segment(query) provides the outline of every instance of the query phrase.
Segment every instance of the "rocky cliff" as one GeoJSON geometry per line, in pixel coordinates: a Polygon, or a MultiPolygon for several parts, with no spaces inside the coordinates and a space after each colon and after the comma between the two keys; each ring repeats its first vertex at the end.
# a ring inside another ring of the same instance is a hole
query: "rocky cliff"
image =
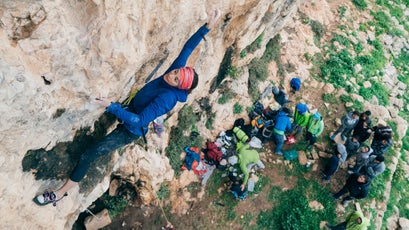
{"type": "MultiPolygon", "coordinates": [[[[105,173],[106,168],[101,168],[104,176],[97,185],[84,191],[76,187],[63,202],[55,208],[51,206],[38,207],[30,200],[47,187],[58,188],[67,174],[57,176],[53,179],[35,177],[36,171],[23,172],[22,161],[28,151],[37,149],[54,150],[56,154],[65,154],[55,149],[58,143],[71,141],[82,128],[93,126],[104,110],[91,102],[93,97],[105,96],[115,101],[124,101],[133,87],[143,85],[154,69],[162,62],[153,78],[165,71],[188,37],[205,22],[211,9],[220,8],[223,17],[190,58],[190,64],[195,67],[200,76],[199,86],[189,98],[188,104],[207,93],[228,47],[234,47],[235,52],[239,52],[263,33],[263,44],[277,34],[296,11],[300,1],[237,0],[215,1],[179,1],[61,0],[53,1],[49,0],[31,1],[0,1],[0,97],[2,102],[0,106],[2,117],[0,121],[0,170],[2,178],[0,189],[0,228],[5,229],[21,229],[23,225],[35,229],[69,229],[79,214],[108,188],[110,170],[105,173]]],[[[128,175],[133,174],[137,179],[146,178],[148,192],[140,191],[145,203],[150,203],[149,193],[165,180],[172,180],[173,172],[166,157],[161,153],[166,144],[166,137],[151,142],[148,152],[136,145],[126,149],[119,154],[115,152],[110,169],[128,175]]],[[[51,168],[63,167],[50,161],[51,168]]]]}

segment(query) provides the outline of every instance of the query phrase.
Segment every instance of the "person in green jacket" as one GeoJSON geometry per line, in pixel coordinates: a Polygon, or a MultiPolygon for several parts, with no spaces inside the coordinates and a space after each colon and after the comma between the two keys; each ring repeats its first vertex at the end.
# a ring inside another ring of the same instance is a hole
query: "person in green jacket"
{"type": "Polygon", "coordinates": [[[254,165],[257,165],[259,168],[264,169],[264,165],[261,161],[259,155],[257,151],[253,149],[249,149],[249,144],[244,144],[240,141],[237,145],[236,149],[238,153],[238,158],[239,158],[238,162],[241,170],[244,175],[243,183],[242,183],[240,187],[242,191],[243,191],[247,183],[249,176],[249,172],[254,165]]]}
{"type": "Polygon", "coordinates": [[[300,103],[296,105],[296,108],[294,114],[294,118],[292,126],[294,131],[295,131],[295,136],[297,137],[302,133],[303,129],[303,127],[306,127],[310,118],[311,114],[309,112],[307,105],[302,103],[300,103]]]}
{"type": "Polygon", "coordinates": [[[309,151],[315,143],[317,139],[318,136],[323,132],[324,126],[323,118],[319,112],[315,112],[310,118],[307,125],[306,130],[307,128],[306,137],[306,141],[309,141],[309,146],[308,144],[307,148],[309,151]]]}
{"type": "Polygon", "coordinates": [[[370,225],[370,220],[365,217],[362,212],[358,211],[354,211],[348,215],[345,221],[335,226],[328,224],[327,223],[327,227],[332,230],[367,230],[367,229],[370,225]]]}

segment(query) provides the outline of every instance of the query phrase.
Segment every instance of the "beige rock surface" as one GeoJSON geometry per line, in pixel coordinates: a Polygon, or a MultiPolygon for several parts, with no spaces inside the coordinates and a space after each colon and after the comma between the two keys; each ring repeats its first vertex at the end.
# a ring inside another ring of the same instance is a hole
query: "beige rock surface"
{"type": "MultiPolygon", "coordinates": [[[[71,190],[69,196],[55,208],[51,206],[38,207],[31,201],[34,196],[49,187],[59,187],[64,181],[36,181],[31,173],[22,171],[21,162],[27,150],[43,148],[49,150],[59,142],[71,141],[76,131],[83,127],[91,126],[104,110],[90,100],[97,96],[105,96],[115,101],[121,101],[125,99],[133,85],[142,85],[149,74],[161,59],[166,58],[154,78],[163,72],[178,53],[186,39],[205,22],[209,12],[217,7],[223,12],[221,21],[207,36],[190,58],[189,64],[195,66],[200,76],[199,88],[190,96],[188,103],[207,94],[211,81],[216,75],[226,48],[233,45],[239,52],[264,32],[263,44],[278,33],[296,11],[300,1],[235,0],[219,1],[179,1],[175,2],[157,1],[52,0],[29,1],[18,0],[14,1],[0,1],[0,101],[0,111],[2,115],[0,122],[0,171],[2,178],[0,185],[0,229],[20,229],[22,225],[35,229],[70,229],[78,214],[109,188],[109,177],[87,194],[78,193],[78,187],[71,190]]],[[[161,181],[173,179],[173,172],[166,157],[155,147],[166,148],[166,140],[159,145],[150,147],[148,152],[137,146],[129,146],[121,156],[116,153],[114,171],[122,173],[135,173],[135,179],[146,178],[147,188],[158,189],[161,181]]],[[[261,55],[262,49],[254,55],[261,55]]]]}

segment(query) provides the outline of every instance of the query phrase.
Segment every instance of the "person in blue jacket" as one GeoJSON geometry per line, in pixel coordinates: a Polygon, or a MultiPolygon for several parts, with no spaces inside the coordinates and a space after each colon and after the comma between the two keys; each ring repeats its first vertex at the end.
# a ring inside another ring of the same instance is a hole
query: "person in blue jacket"
{"type": "Polygon", "coordinates": [[[121,104],[112,102],[105,98],[97,98],[96,102],[102,106],[107,107],[106,110],[114,115],[124,123],[119,125],[114,130],[101,141],[85,150],[69,178],[61,188],[55,191],[45,193],[35,197],[33,200],[36,204],[41,205],[54,204],[65,196],[67,191],[76,185],[81,181],[87,172],[90,165],[96,158],[109,153],[132,142],[147,132],[149,123],[155,119],[169,112],[179,102],[186,102],[188,94],[198,85],[198,75],[192,67],[185,66],[190,55],[199,43],[215,24],[220,16],[220,10],[215,10],[212,14],[207,23],[204,25],[188,39],[179,55],[164,74],[156,79],[148,83],[142,88],[138,92],[130,103],[128,108],[124,109],[121,104]]]}
{"type": "Polygon", "coordinates": [[[273,134],[275,145],[276,143],[275,153],[279,155],[284,155],[281,151],[282,148],[284,143],[285,132],[291,131],[292,129],[290,118],[288,117],[291,112],[288,108],[284,107],[279,112],[275,119],[275,124],[273,130],[273,134]]]}

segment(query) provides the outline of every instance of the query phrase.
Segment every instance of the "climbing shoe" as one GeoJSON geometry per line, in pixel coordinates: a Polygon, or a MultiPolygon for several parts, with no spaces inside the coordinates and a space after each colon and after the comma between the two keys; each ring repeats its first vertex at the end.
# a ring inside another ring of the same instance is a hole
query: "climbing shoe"
{"type": "Polygon", "coordinates": [[[44,206],[49,204],[52,203],[54,207],[55,205],[56,207],[56,203],[69,194],[65,193],[61,198],[57,199],[56,195],[53,191],[49,192],[46,190],[43,194],[36,196],[33,200],[36,204],[40,206],[44,206]]]}

